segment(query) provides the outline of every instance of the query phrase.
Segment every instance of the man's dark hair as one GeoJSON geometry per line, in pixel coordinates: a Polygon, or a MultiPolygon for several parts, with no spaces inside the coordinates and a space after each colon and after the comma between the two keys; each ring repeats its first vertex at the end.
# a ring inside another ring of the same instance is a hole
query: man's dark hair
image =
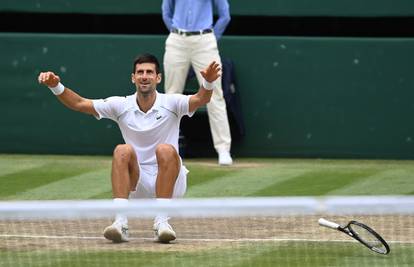
{"type": "Polygon", "coordinates": [[[160,66],[158,60],[155,56],[151,54],[146,53],[141,55],[140,55],[134,60],[133,69],[133,73],[135,73],[137,64],[147,63],[151,63],[155,64],[156,69],[156,73],[159,74],[160,72],[160,66]]]}

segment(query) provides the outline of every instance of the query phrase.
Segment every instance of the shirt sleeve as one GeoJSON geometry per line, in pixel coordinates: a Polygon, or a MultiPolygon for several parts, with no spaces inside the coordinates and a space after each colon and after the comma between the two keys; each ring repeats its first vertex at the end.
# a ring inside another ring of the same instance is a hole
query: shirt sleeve
{"type": "Polygon", "coordinates": [[[98,114],[99,115],[94,117],[99,120],[105,118],[110,119],[116,122],[117,122],[120,114],[121,114],[122,110],[121,110],[125,105],[121,104],[125,102],[125,97],[121,97],[115,96],[116,97],[111,97],[104,99],[98,99],[92,100],[94,108],[98,114]]]}
{"type": "Polygon", "coordinates": [[[184,117],[182,116],[186,115],[190,117],[193,116],[194,112],[189,112],[189,102],[191,95],[188,95],[174,94],[175,102],[177,114],[179,118],[184,117]]]}
{"type": "Polygon", "coordinates": [[[214,3],[217,11],[218,17],[218,19],[215,24],[213,28],[214,28],[214,32],[217,39],[218,40],[220,39],[224,32],[231,19],[230,14],[228,1],[226,0],[214,0],[214,3]]]}
{"type": "Polygon", "coordinates": [[[173,22],[173,10],[174,0],[163,0],[161,10],[162,8],[162,17],[165,24],[168,30],[171,31],[172,26],[173,22]]]}

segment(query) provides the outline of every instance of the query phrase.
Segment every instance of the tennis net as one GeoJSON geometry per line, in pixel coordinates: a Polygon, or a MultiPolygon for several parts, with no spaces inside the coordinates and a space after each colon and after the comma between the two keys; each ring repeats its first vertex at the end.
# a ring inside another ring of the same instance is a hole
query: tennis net
{"type": "Polygon", "coordinates": [[[107,200],[85,201],[14,201],[0,202],[0,266],[220,266],[414,266],[414,197],[404,196],[372,196],[370,197],[333,197],[319,198],[307,197],[184,199],[176,199],[169,202],[161,202],[153,200],[131,200],[128,205],[120,207],[107,200]],[[341,232],[319,226],[317,220],[322,217],[344,226],[353,219],[374,228],[388,243],[392,251],[386,255],[381,255],[370,250],[354,239],[341,232]],[[102,232],[105,227],[111,224],[114,216],[120,212],[127,215],[129,219],[130,242],[115,244],[103,238],[102,232]],[[177,234],[177,239],[169,244],[154,243],[152,227],[154,217],[161,213],[171,216],[170,222],[177,234]]]}

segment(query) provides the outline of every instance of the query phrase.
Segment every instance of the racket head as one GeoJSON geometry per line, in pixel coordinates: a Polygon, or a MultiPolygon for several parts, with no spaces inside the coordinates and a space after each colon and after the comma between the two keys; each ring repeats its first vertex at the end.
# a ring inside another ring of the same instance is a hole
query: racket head
{"type": "Polygon", "coordinates": [[[353,239],[354,238],[376,253],[387,255],[390,251],[389,245],[387,243],[378,233],[368,226],[362,223],[355,221],[350,221],[346,227],[352,235],[353,239]]]}

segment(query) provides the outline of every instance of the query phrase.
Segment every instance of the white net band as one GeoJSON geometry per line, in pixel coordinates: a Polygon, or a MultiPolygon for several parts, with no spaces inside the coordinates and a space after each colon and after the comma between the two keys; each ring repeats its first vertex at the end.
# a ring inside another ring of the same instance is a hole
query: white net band
{"type": "Polygon", "coordinates": [[[414,197],[410,196],[368,196],[366,197],[327,197],[323,198],[305,197],[224,198],[204,199],[199,198],[193,199],[174,199],[168,202],[162,202],[151,199],[130,200],[129,204],[121,207],[117,206],[110,200],[66,201],[10,201],[0,202],[0,219],[22,219],[26,218],[39,219],[90,218],[104,218],[120,212],[130,217],[149,218],[153,217],[160,213],[167,213],[171,216],[182,217],[220,217],[243,216],[273,216],[302,214],[306,215],[319,214],[343,215],[350,214],[376,215],[399,214],[414,214],[414,197]]]}

